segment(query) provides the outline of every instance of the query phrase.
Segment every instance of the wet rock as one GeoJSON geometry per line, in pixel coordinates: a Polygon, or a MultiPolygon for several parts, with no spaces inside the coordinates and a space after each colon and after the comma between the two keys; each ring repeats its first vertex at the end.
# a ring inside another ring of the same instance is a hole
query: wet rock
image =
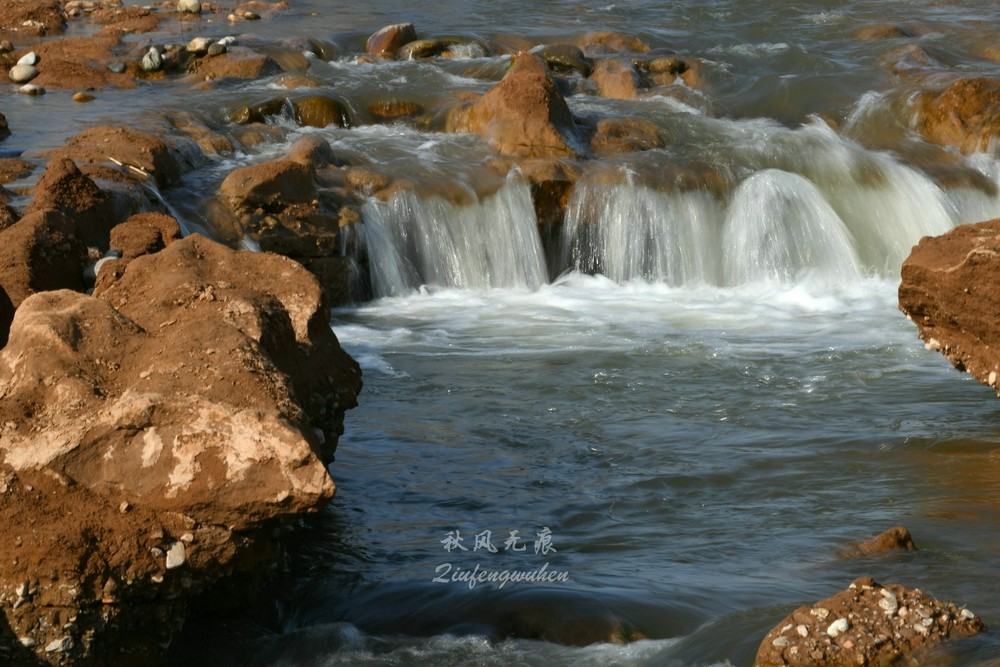
{"type": "Polygon", "coordinates": [[[7,183],[27,176],[33,172],[36,166],[33,162],[18,158],[0,158],[0,184],[7,183]]]}
{"type": "Polygon", "coordinates": [[[346,108],[337,100],[323,95],[314,95],[295,99],[292,102],[294,118],[299,125],[321,128],[330,126],[343,127],[348,125],[346,108]]]}
{"type": "Polygon", "coordinates": [[[883,24],[881,25],[874,25],[864,26],[858,29],[854,33],[854,38],[862,40],[871,41],[876,40],[893,39],[910,38],[914,36],[911,32],[897,25],[891,25],[883,24]]]}
{"type": "Polygon", "coordinates": [[[119,212],[114,201],[77,167],[69,158],[62,157],[50,160],[43,175],[33,189],[33,199],[25,211],[25,215],[48,210],[60,211],[75,224],[75,235],[86,245],[107,249],[110,230],[118,221],[119,212]]]}
{"type": "Polygon", "coordinates": [[[33,96],[37,96],[44,95],[46,91],[43,87],[33,84],[28,83],[21,86],[18,90],[19,93],[26,95],[33,96]]]}
{"type": "Polygon", "coordinates": [[[629,100],[638,98],[642,83],[639,73],[630,61],[619,58],[609,58],[598,61],[589,79],[596,85],[598,95],[608,98],[629,100]]]}
{"type": "Polygon", "coordinates": [[[521,53],[513,57],[510,69],[504,78],[477,101],[452,113],[446,124],[447,130],[477,133],[484,137],[501,153],[522,157],[576,157],[585,152],[575,121],[560,91],[553,81],[545,64],[541,59],[529,53],[521,53]]]}
{"type": "Polygon", "coordinates": [[[383,27],[367,39],[364,52],[377,57],[387,59],[395,59],[397,51],[404,45],[417,39],[417,33],[412,23],[401,23],[383,27]]]}
{"type": "Polygon", "coordinates": [[[214,42],[212,40],[206,37],[195,37],[189,41],[185,48],[189,53],[193,53],[197,56],[202,56],[206,54],[210,45],[214,42]]]}
{"type": "Polygon", "coordinates": [[[371,115],[381,120],[392,120],[412,117],[424,113],[424,107],[417,102],[404,100],[384,100],[369,104],[368,110],[371,115]]]}
{"type": "Polygon", "coordinates": [[[641,40],[633,36],[618,32],[610,31],[596,31],[584,34],[574,39],[573,43],[581,48],[586,55],[592,57],[598,55],[624,53],[644,53],[650,51],[650,46],[641,40]]]}
{"type": "Polygon", "coordinates": [[[651,121],[640,118],[616,118],[599,120],[596,124],[590,144],[591,149],[596,156],[603,157],[610,157],[630,152],[649,150],[663,147],[665,143],[659,127],[651,121]]]}
{"type": "Polygon", "coordinates": [[[5,116],[0,112],[0,141],[1,141],[11,135],[8,123],[5,116]]]}
{"type": "Polygon", "coordinates": [[[84,103],[89,102],[94,100],[96,98],[94,96],[88,93],[80,91],[76,93],[72,96],[72,101],[79,103],[84,103]]]}
{"type": "Polygon", "coordinates": [[[889,553],[896,551],[915,551],[916,547],[909,531],[905,527],[896,526],[867,541],[863,542],[848,550],[847,555],[855,555],[868,556],[889,553]]]}
{"type": "Polygon", "coordinates": [[[1000,394],[1000,347],[995,342],[1000,339],[1000,323],[995,315],[1000,309],[1000,295],[993,287],[1000,274],[1000,219],[976,224],[961,225],[941,236],[923,238],[903,263],[899,297],[899,307],[917,326],[920,337],[928,349],[940,351],[958,370],[967,372],[1000,394]]]}
{"type": "Polygon", "coordinates": [[[983,623],[975,615],[948,602],[936,600],[916,589],[907,589],[895,583],[883,586],[866,577],[857,580],[847,589],[828,599],[796,609],[767,634],[761,643],[754,663],[755,667],[784,667],[822,665],[869,665],[896,664],[901,661],[918,659],[922,654],[946,641],[971,636],[984,630],[983,623]]]}
{"type": "Polygon", "coordinates": [[[260,208],[265,209],[300,203],[309,203],[317,197],[317,192],[314,182],[314,172],[300,162],[284,159],[279,159],[236,169],[229,173],[220,186],[219,196],[230,202],[230,206],[235,210],[260,208]]]}
{"type": "Polygon", "coordinates": [[[32,65],[27,65],[17,64],[8,71],[8,78],[13,82],[19,84],[23,84],[28,82],[37,77],[39,73],[38,69],[32,65]]]}
{"type": "Polygon", "coordinates": [[[955,146],[965,153],[987,151],[1000,135],[1000,80],[972,78],[958,80],[939,93],[927,93],[921,98],[920,129],[928,139],[940,144],[955,146]]]}
{"type": "Polygon", "coordinates": [[[155,47],[151,47],[147,53],[143,57],[140,63],[140,66],[143,71],[151,73],[161,71],[164,65],[164,60],[159,50],[155,47]]]}
{"type": "Polygon", "coordinates": [[[278,62],[268,55],[260,53],[246,47],[229,47],[225,53],[212,58],[201,59],[194,61],[191,70],[195,74],[200,78],[213,80],[229,78],[251,80],[265,77],[280,73],[282,69],[278,62]]]}
{"type": "Polygon", "coordinates": [[[449,49],[461,43],[461,40],[454,38],[439,38],[437,39],[431,39],[415,40],[407,43],[400,47],[396,53],[396,58],[400,60],[418,60],[429,59],[441,56],[449,49]]]}
{"type": "Polygon", "coordinates": [[[577,45],[560,43],[558,44],[544,45],[531,50],[532,53],[541,57],[552,70],[559,73],[567,73],[576,72],[585,77],[589,77],[593,69],[593,63],[577,45]]]}
{"type": "Polygon", "coordinates": [[[111,230],[110,245],[112,253],[117,253],[117,257],[107,257],[97,262],[94,271],[96,279],[95,290],[105,291],[121,278],[130,261],[138,257],[158,252],[171,243],[181,238],[181,232],[178,222],[171,216],[160,213],[141,213],[132,216],[111,230]]]}
{"type": "Polygon", "coordinates": [[[322,137],[315,134],[309,134],[296,141],[289,150],[288,159],[298,162],[310,169],[314,170],[318,168],[336,164],[337,160],[330,143],[322,137]]]}

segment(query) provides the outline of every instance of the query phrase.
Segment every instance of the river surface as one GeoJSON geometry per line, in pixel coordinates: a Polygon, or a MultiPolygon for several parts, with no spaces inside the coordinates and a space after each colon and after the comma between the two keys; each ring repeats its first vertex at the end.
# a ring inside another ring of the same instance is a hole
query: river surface
{"type": "MultiPolygon", "coordinates": [[[[335,311],[335,331],[365,370],[365,388],[347,422],[332,469],[338,497],[296,540],[281,587],[246,621],[193,632],[183,664],[311,667],[325,665],[749,665],[764,634],[795,606],[834,595],[859,575],[921,588],[1000,624],[1000,401],[925,348],[895,305],[899,266],[920,236],[1000,215],[996,155],[964,156],[928,145],[914,133],[913,94],[927,83],[892,74],[884,63],[894,49],[917,46],[954,74],[1000,75],[1000,64],[985,57],[1000,40],[1000,9],[990,1],[614,2],[347,2],[291,0],[291,8],[239,38],[264,44],[311,38],[327,45],[328,59],[314,59],[309,72],[351,109],[357,121],[347,129],[300,129],[277,117],[278,140],[209,163],[163,194],[191,230],[210,230],[200,204],[232,167],[280,154],[304,132],[320,132],[340,155],[412,178],[424,187],[364,205],[362,230],[376,300],[335,311]],[[666,148],[616,159],[577,186],[559,242],[541,247],[527,187],[516,174],[485,189],[480,166],[490,153],[479,139],[408,125],[364,123],[364,100],[384,94],[429,102],[444,94],[485,91],[502,76],[509,57],[474,52],[450,61],[357,64],[366,37],[384,24],[411,20],[422,35],[547,43],[592,30],[619,30],[703,63],[704,88],[675,84],[637,102],[599,99],[576,79],[569,105],[577,117],[628,114],[650,119],[670,138],[666,148]],[[910,529],[920,551],[865,558],[844,557],[843,549],[899,523],[910,529]],[[854,32],[877,23],[900,26],[912,36],[862,41],[854,32]],[[691,173],[717,176],[712,187],[690,186],[691,173]],[[454,204],[453,189],[473,193],[474,203],[454,204]]],[[[68,106],[63,93],[2,99],[15,135],[4,144],[41,151],[91,123],[185,110],[223,127],[226,107],[276,93],[268,80],[195,91],[160,85],[102,95],[86,108],[68,106]]],[[[994,632],[954,647],[955,665],[999,665],[1000,636],[994,632]]],[[[218,20],[202,28],[220,36],[233,29],[218,20]]]]}

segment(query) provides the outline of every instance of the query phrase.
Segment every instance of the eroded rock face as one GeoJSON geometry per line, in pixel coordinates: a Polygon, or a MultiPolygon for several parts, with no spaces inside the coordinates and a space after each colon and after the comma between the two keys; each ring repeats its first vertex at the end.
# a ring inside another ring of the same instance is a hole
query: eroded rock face
{"type": "Polygon", "coordinates": [[[994,287],[1000,276],[1000,219],[986,222],[959,226],[939,237],[925,237],[914,248],[902,267],[899,294],[899,308],[917,325],[920,336],[928,349],[940,351],[957,369],[968,372],[1000,394],[1000,346],[995,345],[1000,336],[1000,322],[995,315],[1000,309],[1000,295],[994,287]]]}
{"type": "Polygon", "coordinates": [[[519,157],[579,157],[584,152],[576,124],[563,96],[552,79],[545,63],[538,57],[529,53],[518,53],[513,59],[509,71],[501,81],[478,100],[449,121],[449,130],[477,133],[490,141],[500,153],[519,157]]]}
{"type": "Polygon", "coordinates": [[[958,80],[938,94],[926,94],[922,99],[921,128],[927,138],[939,144],[956,146],[963,152],[968,153],[988,150],[1000,137],[1000,81],[980,78],[958,80]]]}
{"type": "Polygon", "coordinates": [[[104,248],[108,246],[110,229],[118,222],[115,204],[93,181],[82,173],[69,158],[57,158],[49,161],[42,177],[34,188],[34,198],[26,210],[25,215],[50,209],[60,211],[75,223],[77,237],[86,245],[104,248]]]}
{"type": "Polygon", "coordinates": [[[913,658],[948,640],[972,636],[984,630],[983,622],[972,613],[951,603],[937,600],[916,589],[907,589],[897,584],[881,585],[866,576],[855,581],[847,589],[828,599],[796,609],[767,634],[760,646],[754,663],[755,667],[835,665],[881,665],[898,664],[903,660],[913,658]]]}
{"type": "Polygon", "coordinates": [[[180,624],[189,598],[233,572],[258,570],[276,551],[264,526],[281,517],[315,510],[331,498],[335,489],[326,469],[342,427],[344,411],[353,406],[360,387],[360,369],[340,347],[329,325],[327,301],[314,277],[287,257],[232,251],[197,234],[131,261],[121,278],[90,296],[63,289],[27,297],[16,311],[8,343],[0,355],[0,487],[0,513],[20,514],[20,524],[40,528],[0,544],[2,562],[18,564],[0,571],[0,605],[15,636],[31,638],[38,654],[49,661],[94,659],[105,646],[127,646],[140,657],[130,664],[148,664],[180,624]],[[55,554],[45,539],[57,532],[72,551],[55,554]],[[61,503],[37,502],[36,484],[61,503]],[[67,637],[64,649],[47,653],[44,648],[67,637]],[[24,595],[17,590],[22,581],[30,582],[24,595]]]}

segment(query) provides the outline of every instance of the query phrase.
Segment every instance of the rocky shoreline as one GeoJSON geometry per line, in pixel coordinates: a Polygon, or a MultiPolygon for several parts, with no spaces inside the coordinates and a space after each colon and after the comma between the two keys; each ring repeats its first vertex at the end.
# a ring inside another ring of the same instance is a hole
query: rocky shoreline
{"type": "MultiPolygon", "coordinates": [[[[105,125],[88,128],[43,154],[0,158],[0,517],[8,533],[0,545],[0,660],[6,664],[155,665],[195,606],[232,607],[251,597],[280,563],[282,533],[296,516],[317,511],[334,496],[327,468],[361,385],[360,368],[341,348],[330,327],[329,308],[364,295],[343,252],[365,200],[420,186],[371,165],[349,163],[317,135],[306,136],[280,157],[229,171],[206,210],[212,237],[187,234],[156,196],[213,155],[229,155],[280,131],[265,121],[278,115],[307,128],[390,121],[479,136],[494,151],[482,188],[496,190],[514,167],[529,184],[543,239],[562,224],[571,190],[583,173],[601,172],[603,160],[664,146],[670,138],[642,116],[575,117],[565,99],[579,92],[628,101],[650,95],[695,96],[713,86],[713,64],[651,47],[620,32],[587,33],[564,44],[535,44],[526,39],[424,38],[410,23],[387,26],[369,36],[356,62],[448,58],[457,53],[510,54],[510,65],[484,94],[435,99],[378,99],[359,112],[334,97],[310,93],[310,57],[331,58],[336,47],[313,39],[247,47],[230,39],[196,37],[185,44],[134,42],[125,37],[155,32],[164,21],[193,21],[210,14],[231,25],[271,17],[286,6],[281,1],[232,5],[183,0],[152,8],[126,7],[119,1],[14,0],[0,7],[0,66],[22,94],[71,89],[74,103],[86,103],[107,88],[165,85],[211,88],[226,80],[271,77],[289,92],[231,107],[224,129],[189,114],[156,120],[157,130],[105,125]],[[68,21],[87,21],[93,34],[36,41],[63,33],[68,21]],[[2,185],[42,171],[29,192],[10,193],[2,185]],[[259,248],[261,254],[234,250],[241,242],[259,248]]],[[[841,595],[795,611],[763,640],[756,664],[875,664],[983,630],[975,615],[898,586],[860,579],[841,595]],[[908,614],[907,636],[891,638],[908,614]]],[[[992,299],[988,284],[1000,231],[995,220],[922,241],[904,267],[899,301],[929,345],[999,392],[992,299]]],[[[1000,82],[943,76],[944,66],[909,52],[887,57],[887,67],[899,76],[925,77],[920,130],[931,143],[979,151],[1000,135],[1000,82]]],[[[676,187],[721,190],[720,177],[677,166],[676,187]]],[[[930,171],[943,182],[963,178],[985,191],[995,187],[950,164],[941,152],[930,171]]],[[[897,534],[858,548],[864,556],[913,543],[897,534]]],[[[17,132],[0,113],[0,141],[17,132]]],[[[875,30],[858,38],[877,39],[897,33],[875,30]]]]}

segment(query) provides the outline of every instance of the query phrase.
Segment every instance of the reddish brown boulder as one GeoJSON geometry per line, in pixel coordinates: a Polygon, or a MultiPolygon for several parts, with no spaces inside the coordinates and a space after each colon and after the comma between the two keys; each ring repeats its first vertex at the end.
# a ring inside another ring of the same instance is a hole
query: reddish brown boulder
{"type": "Polygon", "coordinates": [[[78,165],[117,163],[124,165],[139,179],[152,177],[161,188],[176,183],[179,179],[183,169],[188,163],[181,154],[160,138],[131,128],[115,126],[94,126],[86,129],[73,137],[62,147],[47,152],[43,155],[52,159],[68,157],[78,165]]]}
{"type": "Polygon", "coordinates": [[[650,46],[636,37],[623,33],[611,31],[596,31],[583,34],[574,39],[573,43],[581,48],[586,55],[590,56],[620,53],[644,53],[650,51],[650,46]]]}
{"type": "Polygon", "coordinates": [[[220,196],[227,200],[234,210],[257,208],[271,208],[290,204],[311,202],[317,195],[314,179],[314,172],[307,166],[297,161],[283,159],[279,159],[235,169],[229,173],[220,186],[219,191],[220,196]]]}
{"type": "Polygon", "coordinates": [[[861,27],[854,32],[854,38],[869,41],[876,40],[889,39],[910,38],[914,36],[911,32],[897,25],[880,24],[878,25],[870,25],[861,27]]]}
{"type": "Polygon", "coordinates": [[[619,58],[608,58],[598,61],[589,79],[596,85],[598,95],[608,98],[629,100],[638,98],[642,82],[638,71],[630,61],[619,58]]]}
{"type": "Polygon", "coordinates": [[[118,222],[115,202],[109,197],[89,178],[83,174],[69,158],[54,158],[47,164],[45,172],[33,190],[34,197],[25,212],[26,216],[32,213],[48,210],[60,211],[76,224],[75,234],[85,245],[103,248],[108,248],[110,230],[118,222]]]}
{"type": "Polygon", "coordinates": [[[930,140],[943,145],[955,146],[965,153],[984,151],[1000,136],[1000,81],[981,78],[959,79],[938,94],[927,93],[921,99],[920,127],[924,135],[930,140]]]}
{"type": "Polygon", "coordinates": [[[447,128],[451,131],[465,131],[479,134],[491,142],[500,153],[520,157],[578,157],[583,150],[576,123],[562,95],[552,79],[545,63],[539,57],[526,53],[518,53],[513,59],[509,70],[504,78],[477,101],[449,117],[447,128]]]}
{"type": "Polygon", "coordinates": [[[394,59],[398,50],[406,44],[417,40],[417,33],[412,23],[402,23],[383,27],[367,39],[364,52],[378,57],[388,59],[394,59]]]}
{"type": "Polygon", "coordinates": [[[35,167],[34,163],[18,158],[0,158],[0,184],[8,183],[11,181],[19,179],[29,175],[34,171],[35,167]]]}
{"type": "Polygon", "coordinates": [[[0,5],[0,31],[7,31],[29,35],[57,34],[62,32],[65,27],[65,17],[59,0],[5,0],[0,5]]]}
{"type": "Polygon", "coordinates": [[[6,296],[3,301],[10,306],[4,309],[4,319],[0,320],[0,346],[6,343],[8,330],[13,312],[28,296],[37,292],[59,289],[84,290],[83,271],[86,261],[86,248],[75,235],[75,225],[60,212],[49,210],[32,213],[0,232],[0,288],[6,296]]]}
{"type": "Polygon", "coordinates": [[[260,53],[246,47],[233,46],[225,53],[218,56],[197,59],[192,62],[191,70],[199,78],[205,80],[215,80],[229,78],[251,80],[273,75],[282,72],[282,68],[276,60],[268,55],[260,53]]]}
{"type": "Polygon", "coordinates": [[[916,589],[907,589],[897,584],[883,586],[866,577],[855,581],[847,589],[828,599],[796,609],[766,635],[758,650],[754,667],[811,667],[819,665],[892,665],[915,658],[945,641],[971,636],[985,630],[982,621],[972,613],[951,603],[937,600],[916,589]]]}
{"type": "Polygon", "coordinates": [[[919,334],[928,349],[940,351],[958,369],[967,372],[1000,394],[1000,349],[1000,321],[996,315],[1000,310],[1000,294],[994,287],[1000,278],[1000,223],[1000,219],[986,222],[959,226],[941,236],[923,238],[903,263],[899,297],[900,308],[918,327],[919,334]]]}
{"type": "Polygon", "coordinates": [[[39,658],[52,664],[153,664],[180,625],[192,600],[226,577],[243,574],[260,579],[278,556],[272,536],[276,519],[317,509],[334,494],[326,466],[342,426],[344,411],[353,406],[360,386],[360,370],[340,347],[329,325],[329,308],[317,281],[301,266],[275,255],[232,251],[195,234],[157,253],[134,259],[119,282],[93,297],[60,289],[27,298],[16,312],[8,345],[0,354],[0,424],[0,514],[10,526],[32,526],[0,544],[0,590],[4,591],[6,623],[18,638],[29,638],[39,658]]]}
{"type": "Polygon", "coordinates": [[[112,229],[110,236],[110,248],[120,253],[120,257],[103,259],[95,267],[96,277],[95,291],[99,293],[106,291],[121,278],[129,263],[135,258],[160,251],[174,241],[181,239],[181,231],[177,220],[167,214],[149,212],[134,215],[112,229]]]}
{"type": "Polygon", "coordinates": [[[840,556],[847,557],[872,556],[903,551],[917,551],[916,547],[909,530],[901,526],[894,526],[873,538],[860,543],[851,545],[840,552],[840,556]]]}
{"type": "Polygon", "coordinates": [[[599,157],[610,157],[630,152],[640,151],[663,147],[665,143],[659,127],[651,121],[641,118],[629,117],[625,118],[603,119],[597,122],[590,144],[592,152],[599,157]]]}

